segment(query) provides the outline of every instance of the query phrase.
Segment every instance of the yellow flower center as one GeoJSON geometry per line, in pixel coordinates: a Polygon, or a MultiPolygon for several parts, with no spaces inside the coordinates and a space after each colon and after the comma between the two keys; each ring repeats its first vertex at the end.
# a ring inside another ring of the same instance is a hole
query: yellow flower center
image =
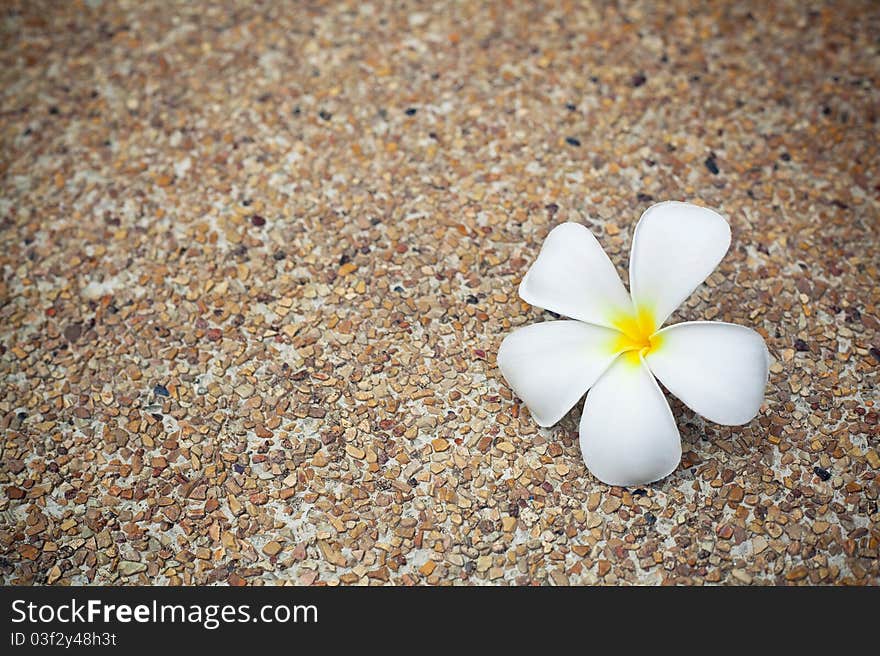
{"type": "Polygon", "coordinates": [[[623,353],[628,360],[638,364],[640,355],[644,356],[660,347],[662,337],[656,333],[657,327],[653,312],[645,308],[640,308],[636,313],[617,316],[612,323],[620,333],[615,338],[611,347],[616,353],[623,353]]]}

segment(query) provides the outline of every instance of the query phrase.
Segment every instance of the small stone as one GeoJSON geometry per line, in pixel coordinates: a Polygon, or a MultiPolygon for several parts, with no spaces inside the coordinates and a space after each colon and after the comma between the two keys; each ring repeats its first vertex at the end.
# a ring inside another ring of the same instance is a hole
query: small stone
{"type": "Polygon", "coordinates": [[[602,510],[607,513],[614,513],[620,508],[622,504],[622,500],[618,497],[613,496],[609,496],[606,500],[602,505],[602,510]]]}
{"type": "Polygon", "coordinates": [[[873,449],[868,449],[865,455],[866,459],[870,466],[874,469],[880,469],[880,455],[873,449]]]}
{"type": "Polygon", "coordinates": [[[830,524],[827,522],[818,520],[813,523],[813,530],[818,536],[824,533],[830,528],[830,524]]]}
{"type": "Polygon", "coordinates": [[[367,572],[367,577],[370,578],[382,581],[388,581],[390,577],[390,573],[387,567],[381,567],[374,570],[367,572]]]}
{"type": "Polygon", "coordinates": [[[147,568],[146,564],[137,561],[123,560],[119,562],[118,571],[123,576],[130,576],[145,571],[147,568]]]}
{"type": "Polygon", "coordinates": [[[279,542],[275,541],[270,541],[263,546],[262,552],[271,557],[275,556],[282,551],[282,546],[279,542]]]}
{"type": "Polygon", "coordinates": [[[597,569],[599,577],[604,577],[611,569],[611,561],[604,559],[600,559],[598,562],[598,569],[597,569]]]}
{"type": "Polygon", "coordinates": [[[517,522],[517,518],[508,516],[501,519],[503,531],[507,532],[511,532],[515,529],[517,522]]]}
{"type": "Polygon", "coordinates": [[[449,447],[449,442],[442,438],[437,438],[432,441],[432,446],[435,452],[441,452],[446,451],[449,447]]]}
{"type": "Polygon", "coordinates": [[[47,575],[47,583],[52,584],[59,579],[62,573],[60,568],[58,565],[54,565],[49,571],[47,575]]]}
{"type": "Polygon", "coordinates": [[[796,581],[804,579],[808,575],[808,571],[807,566],[801,565],[792,569],[785,574],[785,579],[789,581],[796,581]]]}
{"type": "Polygon", "coordinates": [[[358,459],[363,459],[367,453],[362,449],[354,445],[350,444],[345,446],[346,453],[352,457],[358,459]]]}
{"type": "Polygon", "coordinates": [[[714,155],[706,158],[704,163],[709,172],[714,175],[718,175],[720,171],[715,158],[714,155]]]}
{"type": "Polygon", "coordinates": [[[430,576],[436,567],[436,563],[432,560],[428,560],[419,568],[419,572],[425,576],[430,576]]]}
{"type": "Polygon", "coordinates": [[[718,528],[716,532],[719,537],[726,540],[732,538],[734,532],[733,527],[728,524],[724,524],[718,528]]]}
{"type": "Polygon", "coordinates": [[[557,586],[566,586],[570,585],[569,580],[565,573],[558,570],[553,570],[550,575],[552,582],[557,586]]]}
{"type": "Polygon", "coordinates": [[[730,487],[728,495],[728,501],[738,503],[742,501],[744,497],[744,491],[742,487],[734,484],[730,487]]]}
{"type": "Polygon", "coordinates": [[[264,492],[257,493],[251,494],[249,498],[250,502],[257,506],[261,505],[265,505],[269,500],[268,494],[264,492]]]}
{"type": "Polygon", "coordinates": [[[83,328],[82,324],[78,323],[68,325],[64,330],[63,333],[66,339],[71,342],[76,342],[80,337],[82,333],[83,328]]]}
{"type": "Polygon", "coordinates": [[[814,473],[823,481],[828,481],[832,477],[831,473],[827,470],[816,465],[813,469],[814,473]]]}
{"type": "Polygon", "coordinates": [[[731,576],[746,585],[750,585],[753,581],[753,577],[744,570],[740,569],[733,569],[731,572],[731,576]]]}
{"type": "Polygon", "coordinates": [[[19,545],[18,550],[19,554],[24,558],[28,560],[34,561],[38,557],[40,552],[35,546],[29,544],[19,545]]]}
{"type": "Polygon", "coordinates": [[[237,587],[247,586],[247,581],[239,575],[233,572],[227,579],[227,582],[230,586],[237,587]]]}
{"type": "Polygon", "coordinates": [[[810,351],[810,347],[803,339],[797,338],[794,342],[794,347],[796,351],[801,352],[806,352],[810,351]]]}

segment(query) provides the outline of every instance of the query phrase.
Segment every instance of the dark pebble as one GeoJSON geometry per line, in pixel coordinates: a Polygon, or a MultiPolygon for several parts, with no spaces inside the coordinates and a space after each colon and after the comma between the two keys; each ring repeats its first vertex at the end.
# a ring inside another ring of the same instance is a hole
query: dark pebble
{"type": "Polygon", "coordinates": [[[285,259],[286,255],[283,251],[277,251],[273,254],[273,258],[277,261],[279,261],[285,259]]]}
{"type": "Polygon", "coordinates": [[[639,87],[645,84],[647,80],[646,76],[642,73],[638,73],[631,78],[631,83],[633,87],[639,87]]]}
{"type": "Polygon", "coordinates": [[[571,137],[567,137],[565,142],[574,147],[579,147],[581,146],[581,142],[577,138],[571,137]]]}
{"type": "Polygon", "coordinates": [[[467,303],[470,304],[474,305],[478,303],[478,298],[474,295],[469,295],[466,300],[467,303]]]}
{"type": "Polygon", "coordinates": [[[66,326],[63,332],[64,336],[68,341],[73,342],[77,341],[80,337],[82,333],[83,326],[80,324],[73,324],[66,326]]]}
{"type": "Polygon", "coordinates": [[[780,156],[780,158],[784,161],[788,162],[792,159],[790,154],[786,152],[783,152],[780,156]]]}
{"type": "Polygon", "coordinates": [[[331,120],[332,116],[333,115],[329,112],[325,110],[321,110],[319,113],[319,117],[323,120],[327,121],[331,120]]]}
{"type": "Polygon", "coordinates": [[[880,349],[879,349],[875,347],[871,347],[869,350],[870,354],[879,362],[880,362],[880,349]]]}
{"type": "Polygon", "coordinates": [[[408,116],[412,116],[416,114],[417,110],[416,108],[407,108],[404,113],[408,116]]]}
{"type": "Polygon", "coordinates": [[[813,469],[814,473],[823,481],[828,481],[831,477],[831,473],[825,469],[816,465],[813,469]]]}
{"type": "Polygon", "coordinates": [[[719,174],[719,169],[716,161],[714,155],[713,155],[706,158],[704,162],[705,166],[711,173],[715,175],[719,174]]]}
{"type": "Polygon", "coordinates": [[[244,472],[245,471],[245,467],[240,464],[236,463],[232,466],[235,472],[240,474],[244,472]]]}
{"type": "Polygon", "coordinates": [[[654,199],[653,195],[642,193],[638,193],[637,196],[637,200],[644,203],[648,202],[652,202],[654,199]]]}
{"type": "Polygon", "coordinates": [[[153,391],[156,395],[168,397],[170,394],[167,388],[163,385],[156,385],[153,391]]]}
{"type": "Polygon", "coordinates": [[[265,225],[266,221],[264,217],[255,214],[251,216],[251,223],[256,227],[261,227],[265,225]]]}
{"type": "Polygon", "coordinates": [[[576,105],[572,103],[567,103],[565,106],[567,110],[571,111],[575,111],[576,109],[576,105]]]}
{"type": "Polygon", "coordinates": [[[806,352],[810,350],[809,346],[803,339],[797,338],[794,343],[794,347],[797,351],[802,352],[806,352]]]}
{"type": "Polygon", "coordinates": [[[652,513],[648,512],[643,516],[645,516],[645,520],[648,526],[653,526],[656,522],[656,516],[652,513]]]}

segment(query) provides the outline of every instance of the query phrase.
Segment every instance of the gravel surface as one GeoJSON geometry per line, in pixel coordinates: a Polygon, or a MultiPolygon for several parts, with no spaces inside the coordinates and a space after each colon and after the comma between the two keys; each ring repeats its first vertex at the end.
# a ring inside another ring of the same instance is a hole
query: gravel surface
{"type": "Polygon", "coordinates": [[[872,2],[595,3],[447,3],[86,2],[4,2],[0,11],[0,265],[0,435],[0,581],[9,584],[845,584],[880,583],[878,384],[880,353],[878,106],[880,9],[872,2]],[[774,358],[766,402],[755,421],[733,429],[706,422],[673,400],[685,451],[682,464],[667,480],[639,489],[609,488],[586,472],[576,439],[580,404],[553,429],[539,429],[500,377],[494,358],[501,340],[513,328],[551,317],[517,299],[516,287],[553,225],[572,220],[589,226],[624,273],[633,224],[646,206],[669,198],[715,207],[731,221],[734,244],[719,268],[672,319],[730,320],[761,331],[774,358]]]}

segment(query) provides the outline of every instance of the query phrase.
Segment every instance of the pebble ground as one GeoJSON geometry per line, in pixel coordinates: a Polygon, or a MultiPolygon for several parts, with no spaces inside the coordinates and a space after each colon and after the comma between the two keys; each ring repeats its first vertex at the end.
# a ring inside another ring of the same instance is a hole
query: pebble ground
{"type": "Polygon", "coordinates": [[[878,377],[880,362],[878,107],[880,10],[873,2],[553,3],[18,2],[0,7],[0,340],[2,460],[0,471],[0,581],[9,584],[302,584],[877,584],[880,580],[878,377]],[[764,335],[774,359],[766,401],[758,418],[744,428],[714,426],[673,401],[686,454],[669,479],[641,489],[608,488],[586,472],[577,445],[578,406],[553,429],[539,430],[499,376],[494,354],[512,328],[551,317],[517,299],[516,288],[550,228],[565,220],[589,225],[624,274],[633,222],[651,202],[686,199],[719,209],[733,225],[729,256],[673,320],[716,319],[752,326],[764,335]]]}

